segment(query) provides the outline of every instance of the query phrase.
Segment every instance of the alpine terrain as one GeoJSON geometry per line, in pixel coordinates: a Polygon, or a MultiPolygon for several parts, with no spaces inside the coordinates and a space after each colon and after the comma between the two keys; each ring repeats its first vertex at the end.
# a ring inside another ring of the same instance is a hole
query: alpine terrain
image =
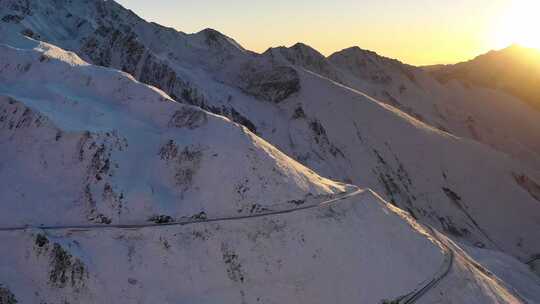
{"type": "Polygon", "coordinates": [[[272,48],[263,53],[249,51],[227,36],[210,28],[191,35],[146,21],[112,0],[0,0],[0,300],[0,304],[36,303],[540,303],[540,114],[530,96],[516,93],[514,85],[487,84],[472,72],[479,64],[433,67],[414,67],[354,46],[326,57],[306,44],[272,48]]]}

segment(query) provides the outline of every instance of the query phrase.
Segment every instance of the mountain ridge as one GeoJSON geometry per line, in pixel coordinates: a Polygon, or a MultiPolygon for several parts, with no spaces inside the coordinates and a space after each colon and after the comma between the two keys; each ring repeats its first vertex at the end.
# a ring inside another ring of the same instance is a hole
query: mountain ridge
{"type": "MultiPolygon", "coordinates": [[[[375,57],[374,53],[353,49],[357,65],[341,62],[331,62],[305,45],[300,44],[294,49],[278,49],[293,56],[274,57],[242,52],[235,47],[226,49],[207,47],[204,34],[197,36],[184,35],[147,24],[141,19],[119,10],[117,20],[110,20],[110,12],[103,12],[103,2],[95,1],[82,8],[65,1],[61,8],[76,13],[82,9],[94,11],[87,16],[96,16],[95,29],[76,32],[73,37],[56,41],[96,64],[123,70],[142,82],[159,87],[177,101],[195,105],[244,125],[294,159],[328,178],[373,189],[395,204],[428,222],[472,243],[494,246],[476,218],[483,218],[487,225],[498,231],[504,226],[476,209],[475,217],[463,211],[461,204],[454,204],[457,199],[476,206],[484,206],[483,201],[493,201],[498,207],[494,217],[502,219],[504,206],[511,196],[522,198],[516,211],[536,203],[536,199],[511,176],[517,173],[538,184],[538,142],[534,138],[540,134],[520,132],[521,128],[540,128],[533,114],[529,119],[517,108],[523,125],[507,131],[509,137],[501,136],[500,120],[509,118],[494,110],[488,113],[466,90],[444,87],[418,69],[410,69],[397,61],[375,57]],[[486,163],[486,152],[494,166],[484,168],[485,172],[474,172],[462,166],[450,166],[449,163],[486,163]],[[487,183],[473,187],[460,179],[465,177],[472,179],[485,179],[487,183]],[[438,146],[445,146],[456,155],[432,155],[439,150],[438,146]],[[493,184],[506,185],[507,189],[492,190],[493,184]],[[406,134],[407,140],[395,134],[392,128],[406,134]],[[513,160],[490,150],[511,154],[513,160]],[[447,176],[456,176],[449,186],[447,176]],[[453,134],[458,138],[447,137],[446,132],[453,134]],[[483,146],[478,148],[466,139],[483,146]],[[433,202],[441,205],[434,209],[433,202]],[[316,70],[322,66],[329,70],[316,70]]],[[[49,27],[64,29],[64,23],[46,16],[48,9],[39,9],[18,24],[8,23],[9,32],[24,32],[39,18],[50,18],[49,27]]],[[[524,249],[511,240],[527,234],[526,240],[535,235],[528,231],[501,232],[505,249],[519,256],[531,254],[535,247],[524,249]]],[[[532,214],[523,214],[529,224],[535,226],[532,214]]],[[[503,108],[505,96],[497,96],[503,108]]],[[[47,8],[48,0],[38,4],[47,8]]],[[[39,27],[31,27],[32,31],[38,33],[39,27]]],[[[50,35],[47,30],[41,36],[50,35]]],[[[486,93],[478,90],[478,96],[486,93]]]]}
{"type": "Polygon", "coordinates": [[[540,109],[540,91],[538,87],[540,80],[540,51],[533,48],[528,48],[515,44],[500,50],[494,50],[478,56],[471,60],[451,65],[447,65],[434,68],[430,68],[430,72],[440,81],[444,83],[453,80],[461,81],[467,85],[475,85],[493,89],[498,89],[523,100],[529,105],[536,110],[540,109]]]}
{"type": "Polygon", "coordinates": [[[197,223],[184,233],[169,227],[127,231],[60,231],[47,234],[31,229],[1,236],[9,244],[3,252],[5,273],[0,282],[26,301],[101,302],[117,298],[149,301],[140,290],[166,303],[183,296],[196,302],[275,302],[282,282],[296,287],[283,294],[282,303],[319,299],[324,302],[379,301],[406,294],[441,268],[445,244],[457,255],[446,279],[424,298],[426,302],[520,303],[509,290],[515,288],[535,301],[535,289],[532,278],[516,265],[538,253],[540,168],[539,119],[520,101],[498,91],[453,83],[441,84],[427,72],[358,48],[347,49],[329,59],[305,44],[271,49],[261,55],[242,49],[225,35],[210,29],[191,35],[149,23],[118,5],[96,0],[80,3],[64,0],[25,1],[2,0],[0,30],[0,139],[6,152],[0,156],[1,195],[9,212],[3,213],[2,223],[63,225],[87,222],[100,225],[147,222],[157,224],[177,221],[266,214],[270,210],[290,210],[359,187],[375,190],[366,197],[351,198],[335,206],[305,212],[223,223],[197,223]],[[503,285],[459,248],[466,248],[506,279],[503,285]],[[433,227],[448,236],[437,241],[422,225],[433,227]],[[44,294],[23,294],[23,287],[30,285],[44,294]],[[122,271],[114,272],[106,267],[111,257],[122,271]],[[70,257],[65,277],[59,258],[70,257]],[[465,292],[460,283],[466,280],[475,287],[465,292]],[[317,275],[321,263],[328,277],[317,275]],[[122,289],[105,288],[121,281],[122,289]],[[160,274],[148,273],[146,264],[160,274]],[[182,282],[182,290],[170,282],[182,282]]]}
{"type": "MultiPolygon", "coordinates": [[[[134,299],[146,303],[179,299],[197,302],[253,303],[282,301],[296,303],[312,298],[315,303],[362,301],[372,302],[401,297],[430,279],[447,260],[442,244],[434,238],[407,213],[385,202],[372,191],[364,191],[337,204],[277,215],[263,216],[267,208],[276,208],[275,200],[291,195],[288,209],[310,203],[298,197],[294,185],[298,186],[299,193],[328,194],[357,188],[325,180],[286,156],[241,126],[195,107],[175,102],[161,91],[138,82],[127,73],[86,63],[77,56],[51,45],[19,36],[2,36],[0,46],[0,140],[8,153],[1,156],[3,188],[0,192],[5,212],[2,222],[35,223],[38,227],[1,233],[0,296],[14,303],[64,302],[89,303],[129,302],[134,299]],[[135,220],[162,223],[181,216],[193,218],[193,225],[176,228],[165,226],[122,230],[85,228],[41,230],[39,224],[93,222],[105,227],[111,223],[124,223],[135,220]],[[195,200],[197,196],[166,202],[168,167],[173,167],[180,154],[178,173],[171,176],[174,181],[192,176],[192,182],[169,187],[185,194],[216,194],[219,199],[195,200]],[[238,198],[228,197],[226,190],[249,197],[253,191],[273,198],[270,204],[238,205],[238,198]],[[153,179],[157,197],[144,207],[139,204],[140,191],[133,192],[153,179]],[[220,213],[254,216],[231,221],[204,223],[220,213]],[[77,198],[68,191],[80,190],[88,200],[82,204],[63,203],[61,198],[77,198]],[[261,171],[263,175],[246,184],[241,173],[244,169],[261,171]],[[90,174],[82,178],[91,186],[72,187],[78,180],[76,167],[90,174]],[[135,170],[129,163],[146,164],[144,174],[135,170]],[[241,188],[230,185],[240,173],[241,188]],[[284,290],[280,282],[287,282],[297,287],[284,290]],[[240,156],[244,154],[259,161],[253,163],[240,156]],[[166,162],[168,166],[160,166],[149,159],[166,162]],[[275,173],[280,176],[273,181],[265,178],[275,173]],[[203,145],[202,158],[195,148],[203,145]],[[234,153],[227,153],[227,146],[234,146],[234,153]],[[162,145],[153,146],[157,135],[162,145]],[[206,175],[204,167],[209,165],[213,168],[206,175]],[[123,114],[110,117],[118,109],[123,114]],[[224,173],[227,178],[212,177],[224,173]],[[216,157],[225,159],[214,164],[216,157]],[[208,208],[199,213],[201,205],[208,208]]],[[[491,280],[460,252],[441,291],[449,292],[461,299],[484,303],[498,302],[511,303],[519,300],[505,286],[491,280]],[[463,279],[472,280],[474,291],[456,293],[455,288],[463,279]]],[[[429,300],[446,301],[435,286],[435,291],[425,297],[429,300]]]]}

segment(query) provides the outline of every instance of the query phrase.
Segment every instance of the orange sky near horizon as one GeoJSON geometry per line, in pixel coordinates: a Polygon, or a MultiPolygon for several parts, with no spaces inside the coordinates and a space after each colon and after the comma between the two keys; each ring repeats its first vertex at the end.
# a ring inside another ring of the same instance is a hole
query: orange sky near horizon
{"type": "Polygon", "coordinates": [[[294,0],[253,1],[247,0],[184,0],[180,2],[175,0],[116,0],[148,20],[186,32],[196,32],[208,27],[213,28],[235,39],[247,49],[263,53],[269,47],[285,45],[289,46],[302,41],[326,55],[354,45],[374,51],[382,55],[398,59],[409,64],[420,65],[451,63],[468,60],[492,49],[499,49],[515,43],[530,47],[540,48],[540,19],[535,16],[540,10],[540,0],[380,0],[376,2],[363,0],[294,0]]]}

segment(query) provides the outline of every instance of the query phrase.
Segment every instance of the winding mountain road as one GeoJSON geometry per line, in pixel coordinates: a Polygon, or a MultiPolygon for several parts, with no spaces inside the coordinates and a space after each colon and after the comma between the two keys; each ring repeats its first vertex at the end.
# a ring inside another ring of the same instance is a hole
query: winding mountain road
{"type": "Polygon", "coordinates": [[[358,189],[349,193],[343,193],[332,199],[319,203],[290,209],[269,211],[249,215],[225,217],[221,217],[204,219],[197,219],[189,218],[182,220],[164,223],[151,223],[129,224],[91,224],[69,225],[41,225],[37,226],[29,225],[14,226],[8,227],[0,227],[0,232],[4,231],[21,231],[30,229],[51,230],[74,230],[97,229],[126,229],[149,228],[155,227],[178,226],[205,223],[231,221],[263,217],[291,213],[311,209],[328,207],[335,203],[349,198],[358,195],[365,193],[366,190],[358,189]]]}
{"type": "MultiPolygon", "coordinates": [[[[0,227],[0,232],[24,231],[29,229],[48,230],[70,230],[70,232],[85,231],[93,229],[134,229],[189,225],[196,224],[239,220],[257,218],[290,213],[317,208],[327,208],[340,201],[359,195],[364,194],[367,190],[358,189],[349,193],[342,194],[332,199],[316,204],[290,209],[263,212],[255,214],[242,216],[221,217],[205,219],[195,219],[191,218],[184,220],[165,223],[116,224],[93,224],[89,225],[85,224],[75,225],[40,225],[38,226],[26,225],[6,227],[0,227]]],[[[424,283],[419,287],[408,294],[388,303],[407,304],[414,303],[440,282],[449,272],[452,266],[454,257],[453,251],[449,248],[437,237],[436,233],[431,227],[427,227],[430,231],[433,237],[439,241],[446,253],[443,264],[433,278],[424,283]]]]}
{"type": "Polygon", "coordinates": [[[437,235],[436,231],[432,228],[428,226],[424,226],[430,233],[441,245],[441,246],[445,252],[445,255],[443,263],[436,274],[430,279],[420,284],[418,288],[403,296],[401,296],[394,300],[390,301],[383,302],[383,304],[410,304],[415,303],[423,296],[438,284],[442,280],[447,276],[451,269],[453,264],[454,258],[454,254],[453,250],[446,245],[437,235]]]}

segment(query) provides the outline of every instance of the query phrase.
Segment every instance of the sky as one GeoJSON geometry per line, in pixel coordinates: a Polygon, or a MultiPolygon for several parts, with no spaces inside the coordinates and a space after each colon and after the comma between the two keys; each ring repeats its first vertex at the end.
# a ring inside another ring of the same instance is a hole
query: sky
{"type": "Polygon", "coordinates": [[[292,45],[298,42],[306,43],[326,55],[354,45],[410,64],[421,65],[451,63],[467,60],[493,49],[500,49],[514,43],[540,48],[540,18],[534,16],[540,9],[540,0],[348,0],[167,0],[116,0],[145,19],[188,33],[197,32],[205,28],[213,28],[233,38],[246,48],[258,52],[263,52],[270,47],[292,45]]]}

